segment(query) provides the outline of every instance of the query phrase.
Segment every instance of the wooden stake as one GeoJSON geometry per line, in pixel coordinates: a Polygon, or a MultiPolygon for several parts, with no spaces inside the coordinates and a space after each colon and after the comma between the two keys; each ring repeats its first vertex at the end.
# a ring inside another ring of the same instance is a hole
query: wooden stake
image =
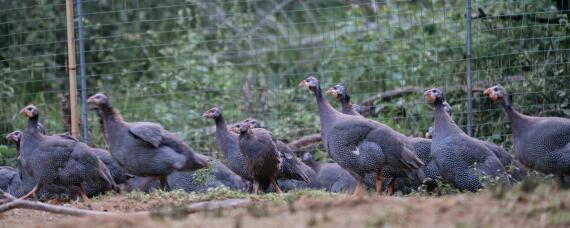
{"type": "Polygon", "coordinates": [[[79,138],[79,121],[78,117],[77,100],[77,90],[76,67],[76,54],[75,49],[74,26],[73,0],[66,0],[66,8],[67,30],[68,56],[68,66],[70,90],[70,100],[69,98],[71,109],[71,133],[74,137],[79,138]]]}

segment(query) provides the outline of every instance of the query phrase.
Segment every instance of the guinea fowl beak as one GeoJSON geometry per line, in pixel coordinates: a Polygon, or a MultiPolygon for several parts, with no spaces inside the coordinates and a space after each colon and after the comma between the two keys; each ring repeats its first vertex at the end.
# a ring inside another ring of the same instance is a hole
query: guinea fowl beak
{"type": "Polygon", "coordinates": [[[308,87],[307,84],[306,80],[302,80],[298,85],[299,88],[307,88],[308,87]]]}
{"type": "Polygon", "coordinates": [[[28,110],[26,109],[28,108],[24,108],[22,109],[21,109],[19,113],[22,115],[26,116],[27,117],[32,117],[32,113],[28,110]]]}
{"type": "Polygon", "coordinates": [[[485,96],[486,94],[491,100],[496,101],[498,98],[495,94],[492,88],[488,88],[483,92],[485,96]]]}
{"type": "Polygon", "coordinates": [[[337,97],[338,95],[337,91],[335,89],[331,88],[329,88],[326,93],[334,97],[337,97]]]}
{"type": "Polygon", "coordinates": [[[93,96],[92,96],[87,99],[87,103],[92,103],[90,104],[95,103],[95,100],[93,96]]]}
{"type": "Polygon", "coordinates": [[[432,94],[431,90],[431,89],[424,92],[424,96],[427,102],[432,103],[434,103],[436,99],[434,95],[433,97],[433,92],[432,94]]]}

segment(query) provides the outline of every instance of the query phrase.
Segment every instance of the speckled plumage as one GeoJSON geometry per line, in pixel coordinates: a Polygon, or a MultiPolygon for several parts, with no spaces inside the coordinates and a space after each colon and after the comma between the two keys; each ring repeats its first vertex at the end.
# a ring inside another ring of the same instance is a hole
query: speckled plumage
{"type": "MultiPolygon", "coordinates": [[[[429,185],[435,186],[435,180],[440,176],[436,165],[428,165],[432,162],[431,153],[431,140],[422,138],[412,137],[408,137],[398,132],[394,132],[407,146],[410,149],[420,158],[425,165],[422,169],[426,177],[430,179],[429,185]]],[[[341,104],[343,114],[355,116],[362,116],[353,108],[353,104],[350,101],[350,96],[344,86],[340,84],[337,84],[329,89],[327,93],[335,97],[341,104]]],[[[391,183],[393,178],[403,178],[407,180],[399,181],[398,188],[394,189],[397,191],[405,187],[412,188],[417,187],[423,184],[423,180],[419,180],[413,175],[411,179],[407,177],[406,173],[388,168],[388,169],[383,170],[383,175],[389,178],[391,183]]],[[[368,177],[365,182],[368,186],[371,182],[368,177]]]]}
{"type": "Polygon", "coordinates": [[[102,121],[102,127],[106,142],[109,146],[109,151],[116,162],[129,173],[137,176],[158,178],[164,181],[166,176],[176,170],[181,171],[190,171],[202,168],[206,165],[206,161],[196,157],[194,151],[186,144],[182,140],[179,136],[166,130],[159,124],[148,122],[126,122],[115,108],[113,108],[104,94],[99,93],[92,96],[88,99],[88,103],[96,105],[100,117],[102,121]]]}
{"type": "Polygon", "coordinates": [[[342,168],[336,163],[322,163],[315,161],[313,155],[307,152],[303,157],[303,162],[312,168],[316,173],[311,182],[311,187],[318,189],[323,189],[330,192],[343,192],[352,193],[356,186],[356,180],[349,172],[342,168]]]}
{"type": "Polygon", "coordinates": [[[443,104],[444,100],[442,91],[434,88],[429,90],[424,94],[429,102],[435,105],[434,132],[431,147],[431,154],[438,168],[443,179],[447,182],[453,184],[456,188],[472,191],[476,191],[484,187],[480,179],[484,176],[498,177],[500,183],[507,187],[510,187],[510,182],[505,172],[503,165],[494,153],[486,147],[484,143],[480,140],[470,137],[462,131],[445,111],[443,104]]]}
{"type": "Polygon", "coordinates": [[[381,180],[384,179],[385,172],[399,172],[421,176],[424,176],[419,168],[425,164],[405,145],[394,130],[383,124],[357,116],[343,114],[337,111],[323,98],[320,86],[317,79],[311,76],[300,83],[299,86],[307,88],[314,92],[319,110],[321,126],[321,130],[324,146],[332,159],[334,160],[342,167],[357,175],[359,184],[355,194],[361,195],[363,188],[363,180],[366,173],[376,172],[378,175],[378,186],[381,186],[381,180]]]}
{"type": "Polygon", "coordinates": [[[535,117],[522,114],[512,108],[506,91],[502,86],[498,85],[484,91],[491,99],[501,103],[507,116],[511,122],[513,133],[513,146],[516,157],[521,163],[530,168],[548,174],[553,174],[558,175],[562,181],[566,175],[570,175],[570,119],[555,117],[535,117]]]}
{"type": "Polygon", "coordinates": [[[23,109],[22,113],[26,115],[29,119],[27,128],[22,137],[21,144],[21,155],[22,167],[37,183],[38,190],[43,186],[53,184],[63,186],[77,186],[79,191],[83,191],[82,183],[86,181],[91,181],[95,182],[100,181],[104,182],[117,191],[119,191],[117,186],[110,174],[106,166],[96,157],[91,148],[83,143],[56,135],[52,136],[44,136],[38,129],[38,122],[39,114],[35,106],[31,105],[23,109]]]}

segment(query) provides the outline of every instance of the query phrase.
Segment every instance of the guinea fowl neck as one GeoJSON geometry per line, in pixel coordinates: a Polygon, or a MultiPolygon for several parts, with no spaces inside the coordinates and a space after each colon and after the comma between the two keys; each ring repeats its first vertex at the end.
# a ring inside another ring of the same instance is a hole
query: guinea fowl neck
{"type": "Polygon", "coordinates": [[[521,126],[526,119],[524,115],[518,112],[511,107],[511,103],[507,97],[504,97],[502,103],[501,103],[505,112],[511,123],[511,125],[513,129],[513,133],[517,133],[519,128],[521,128],[521,126]]]}
{"type": "Polygon", "coordinates": [[[465,134],[455,123],[445,110],[445,106],[443,105],[443,101],[439,100],[435,104],[435,112],[433,136],[434,140],[436,138],[443,137],[448,135],[457,134],[465,134]]]}
{"type": "Polygon", "coordinates": [[[341,102],[342,112],[346,114],[347,113],[351,113],[355,112],[353,108],[352,104],[351,104],[349,99],[343,96],[340,101],[341,102]]]}
{"type": "Polygon", "coordinates": [[[216,136],[218,140],[218,142],[225,157],[228,158],[229,154],[228,153],[232,151],[230,150],[232,149],[228,148],[228,144],[231,143],[232,137],[232,133],[230,133],[228,129],[225,121],[222,115],[218,116],[220,117],[213,119],[215,120],[216,130],[216,136]]]}
{"type": "Polygon", "coordinates": [[[329,123],[333,118],[333,114],[334,116],[337,112],[323,96],[322,93],[320,86],[316,86],[318,87],[314,90],[314,92],[317,102],[319,111],[319,115],[321,124],[321,129],[324,133],[324,128],[328,125],[323,125],[323,123],[329,123]]]}
{"type": "Polygon", "coordinates": [[[102,129],[106,138],[107,142],[111,143],[108,141],[116,138],[118,139],[120,137],[113,137],[110,135],[117,133],[120,128],[124,126],[124,122],[122,117],[118,111],[110,105],[109,104],[105,104],[105,105],[100,106],[98,113],[102,121],[102,129]]]}
{"type": "Polygon", "coordinates": [[[36,116],[29,118],[27,127],[26,132],[27,134],[37,136],[35,137],[41,136],[41,135],[38,129],[39,123],[38,118],[39,120],[39,116],[37,114],[36,116]]]}

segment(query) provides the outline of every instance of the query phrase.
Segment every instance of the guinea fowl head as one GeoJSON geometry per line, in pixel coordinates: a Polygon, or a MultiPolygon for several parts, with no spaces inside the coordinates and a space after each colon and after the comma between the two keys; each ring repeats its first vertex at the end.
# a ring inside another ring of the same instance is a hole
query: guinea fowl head
{"type": "Polygon", "coordinates": [[[343,85],[339,84],[336,85],[327,90],[327,94],[328,94],[334,97],[338,100],[341,100],[350,101],[350,97],[347,92],[345,87],[343,85]]]}
{"type": "Polygon", "coordinates": [[[20,110],[20,114],[21,114],[29,118],[30,119],[36,117],[38,117],[39,113],[39,112],[35,105],[31,104],[27,106],[20,110]]]}
{"type": "Polygon", "coordinates": [[[250,124],[251,126],[251,128],[261,128],[261,124],[260,123],[257,119],[249,118],[244,120],[239,123],[235,124],[234,126],[230,128],[230,131],[235,133],[240,134],[240,126],[244,123],[250,124]]]}
{"type": "Polygon", "coordinates": [[[251,124],[247,122],[243,122],[239,123],[237,127],[239,131],[240,136],[241,134],[245,134],[249,133],[249,130],[253,128],[251,124]]]}
{"type": "Polygon", "coordinates": [[[298,85],[300,88],[304,88],[314,92],[320,89],[319,82],[317,78],[314,76],[312,75],[310,76],[299,83],[298,85]]]}
{"type": "Polygon", "coordinates": [[[507,94],[506,90],[503,86],[499,85],[495,85],[495,86],[488,88],[484,91],[484,94],[488,96],[491,100],[495,101],[502,102],[507,98],[507,94]]]}
{"type": "Polygon", "coordinates": [[[222,116],[222,112],[221,108],[217,107],[214,107],[209,110],[203,113],[202,116],[206,118],[212,119],[216,119],[222,116]]]}
{"type": "Polygon", "coordinates": [[[433,88],[428,90],[427,89],[424,93],[424,96],[426,100],[429,104],[433,104],[440,103],[440,104],[444,102],[444,96],[442,91],[438,88],[433,88]]]}
{"type": "Polygon", "coordinates": [[[6,138],[7,140],[17,144],[20,143],[20,142],[22,135],[21,131],[17,130],[6,135],[6,138]]]}
{"type": "Polygon", "coordinates": [[[309,163],[314,161],[314,157],[312,153],[308,152],[306,152],[303,154],[302,161],[305,163],[309,163]]]}
{"type": "Polygon", "coordinates": [[[90,104],[96,105],[98,107],[104,106],[108,106],[109,105],[109,101],[108,97],[104,94],[100,92],[91,96],[87,99],[87,103],[90,104]]]}

